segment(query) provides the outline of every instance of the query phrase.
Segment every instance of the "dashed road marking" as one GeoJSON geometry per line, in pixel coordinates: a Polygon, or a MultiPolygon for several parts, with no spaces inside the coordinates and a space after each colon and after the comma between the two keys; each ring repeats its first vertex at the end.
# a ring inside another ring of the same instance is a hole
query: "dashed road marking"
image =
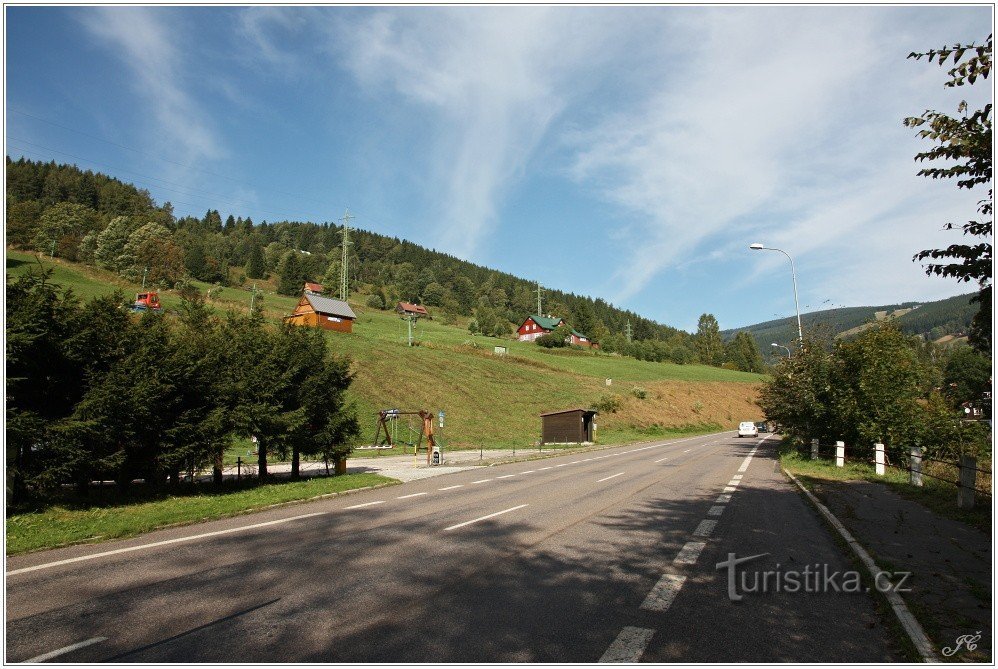
{"type": "Polygon", "coordinates": [[[727,486],[723,488],[723,492],[726,493],[731,493],[735,491],[737,489],[733,486],[727,486]]]}
{"type": "Polygon", "coordinates": [[[107,637],[96,637],[55,650],[49,652],[24,661],[27,663],[38,663],[46,661],[67,653],[107,640],[107,637]]]}
{"type": "Polygon", "coordinates": [[[377,505],[385,503],[384,499],[379,501],[375,501],[353,505],[351,506],[344,507],[344,510],[355,509],[360,508],[377,505]]]}
{"type": "Polygon", "coordinates": [[[429,494],[426,492],[420,492],[418,493],[409,494],[397,497],[397,499],[405,499],[413,497],[421,496],[429,494]]]}
{"type": "Polygon", "coordinates": [[[445,491],[463,487],[463,484],[459,484],[455,485],[441,488],[437,489],[440,491],[445,491]]]}
{"type": "Polygon", "coordinates": [[[669,608],[686,580],[685,576],[670,574],[664,574],[649,593],[640,607],[643,610],[659,612],[666,612],[669,608]]]}
{"type": "Polygon", "coordinates": [[[674,560],[674,564],[691,565],[695,564],[701,552],[706,544],[702,541],[690,541],[684,545],[674,560]]]}
{"type": "Polygon", "coordinates": [[[514,511],[528,506],[528,504],[523,504],[508,509],[490,514],[445,528],[444,531],[449,531],[488,519],[514,511]]]}
{"type": "Polygon", "coordinates": [[[732,477],[733,480],[741,480],[743,477],[743,475],[741,474],[737,474],[732,477]]]}
{"type": "Polygon", "coordinates": [[[740,484],[740,480],[736,479],[734,479],[728,482],[728,486],[736,487],[740,484]]]}
{"type": "Polygon", "coordinates": [[[725,504],[731,502],[732,494],[720,494],[716,501],[717,504],[725,504]]]}
{"type": "Polygon", "coordinates": [[[723,512],[726,506],[722,505],[716,505],[711,507],[708,511],[708,516],[720,516],[723,512]]]}
{"type": "Polygon", "coordinates": [[[717,520],[702,520],[694,531],[692,536],[705,538],[710,536],[717,524],[717,520]]]}
{"type": "Polygon", "coordinates": [[[509,478],[515,476],[515,474],[507,474],[509,475],[505,475],[496,477],[496,480],[509,478]]]}
{"type": "Polygon", "coordinates": [[[475,484],[487,482],[492,480],[491,478],[487,478],[487,479],[472,481],[471,484],[475,484]]]}
{"type": "Polygon", "coordinates": [[[526,471],[520,473],[523,474],[535,473],[536,470],[530,470],[526,471]]]}
{"type": "Polygon", "coordinates": [[[668,459],[667,456],[666,458],[662,458],[658,460],[654,461],[654,463],[658,463],[668,459]]]}
{"type": "Polygon", "coordinates": [[[607,650],[599,660],[600,663],[621,663],[638,662],[654,635],[654,630],[625,626],[607,650]]]}
{"type": "Polygon", "coordinates": [[[597,480],[596,482],[601,482],[609,480],[613,478],[615,478],[624,474],[624,472],[620,472],[620,473],[606,477],[602,479],[597,480]]]}
{"type": "Polygon", "coordinates": [[[550,466],[539,469],[538,471],[543,471],[548,470],[553,468],[553,466],[550,466]]]}

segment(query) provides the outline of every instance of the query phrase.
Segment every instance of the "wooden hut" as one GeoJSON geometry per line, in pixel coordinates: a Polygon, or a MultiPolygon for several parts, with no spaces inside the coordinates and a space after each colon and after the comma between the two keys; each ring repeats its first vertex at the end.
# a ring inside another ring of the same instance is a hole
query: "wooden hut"
{"type": "Polygon", "coordinates": [[[541,444],[557,443],[585,443],[594,441],[595,431],[595,417],[598,412],[594,410],[581,408],[574,408],[564,410],[549,412],[541,414],[542,428],[541,444]]]}
{"type": "Polygon", "coordinates": [[[298,326],[316,327],[348,333],[352,332],[352,324],[357,316],[346,302],[306,292],[302,296],[293,313],[284,318],[285,322],[298,326]]]}
{"type": "Polygon", "coordinates": [[[307,293],[320,294],[324,293],[324,287],[320,284],[305,281],[303,288],[303,292],[307,293]]]}

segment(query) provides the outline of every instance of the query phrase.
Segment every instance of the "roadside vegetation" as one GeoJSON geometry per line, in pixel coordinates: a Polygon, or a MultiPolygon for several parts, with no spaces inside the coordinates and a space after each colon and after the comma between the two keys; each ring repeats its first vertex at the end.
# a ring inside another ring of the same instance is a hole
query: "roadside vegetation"
{"type": "Polygon", "coordinates": [[[95,489],[83,497],[67,492],[56,496],[51,502],[9,517],[6,521],[6,554],[10,555],[81,543],[93,543],[130,537],[165,527],[196,523],[245,513],[275,505],[301,501],[367,487],[396,483],[395,480],[373,474],[350,474],[336,477],[319,477],[298,481],[284,480],[261,485],[257,480],[227,481],[223,485],[209,486],[186,483],[172,489],[134,488],[125,493],[111,486],[95,489]]]}

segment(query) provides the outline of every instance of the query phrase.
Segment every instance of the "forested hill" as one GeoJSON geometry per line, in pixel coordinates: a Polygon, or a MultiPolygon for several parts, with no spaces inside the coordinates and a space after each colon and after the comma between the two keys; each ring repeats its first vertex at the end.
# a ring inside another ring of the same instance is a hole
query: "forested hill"
{"type": "MultiPolygon", "coordinates": [[[[833,309],[803,314],[801,320],[805,332],[819,332],[824,336],[847,337],[860,331],[869,324],[881,320],[892,319],[905,333],[922,336],[931,341],[935,341],[947,335],[961,335],[967,332],[979,305],[970,301],[977,293],[971,293],[928,303],[908,302],[889,305],[833,309]]],[[[738,332],[747,332],[755,338],[760,350],[768,350],[773,342],[784,345],[797,338],[797,326],[795,316],[756,324],[733,330],[722,331],[722,335],[726,340],[733,337],[738,332]]]]}
{"type": "MultiPolygon", "coordinates": [[[[340,286],[341,228],[337,224],[285,221],[267,223],[209,210],[203,217],[174,217],[171,204],[157,205],[146,191],[108,176],[74,166],[7,158],[7,244],[105,268],[133,278],[149,267],[149,282],[167,289],[187,277],[228,286],[270,280],[272,287],[286,294],[300,290],[302,280],[317,281],[331,287],[340,286]]],[[[368,306],[391,309],[397,300],[422,303],[449,317],[473,317],[481,332],[497,335],[508,334],[537,308],[536,283],[401,240],[364,230],[351,230],[349,271],[352,294],[368,295],[368,306]]],[[[689,334],[596,299],[544,286],[543,312],[566,318],[572,326],[604,344],[606,350],[626,348],[625,329],[629,321],[633,340],[655,342],[655,357],[689,363],[696,352],[689,334]]]]}

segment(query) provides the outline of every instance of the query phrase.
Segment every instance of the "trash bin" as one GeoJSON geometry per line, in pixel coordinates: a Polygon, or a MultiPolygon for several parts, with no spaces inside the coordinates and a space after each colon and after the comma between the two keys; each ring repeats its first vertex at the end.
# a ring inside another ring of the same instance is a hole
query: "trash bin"
{"type": "Polygon", "coordinates": [[[432,465],[441,465],[441,454],[440,449],[437,445],[433,447],[431,462],[432,465]]]}
{"type": "Polygon", "coordinates": [[[334,470],[334,474],[339,475],[346,474],[347,468],[347,458],[340,458],[335,461],[334,470]]]}

